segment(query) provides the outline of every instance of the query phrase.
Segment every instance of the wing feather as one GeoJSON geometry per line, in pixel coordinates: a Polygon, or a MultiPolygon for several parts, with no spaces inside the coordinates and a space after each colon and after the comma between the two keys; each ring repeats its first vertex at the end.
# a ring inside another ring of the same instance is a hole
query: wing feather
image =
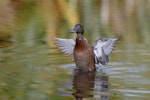
{"type": "Polygon", "coordinates": [[[75,41],[72,39],[66,39],[58,38],[54,38],[54,40],[58,46],[59,49],[64,53],[69,55],[73,54],[73,52],[75,45],[75,41]]]}
{"type": "Polygon", "coordinates": [[[103,48],[106,55],[110,55],[112,52],[118,39],[119,38],[108,38],[107,41],[104,42],[103,48]]]}
{"type": "Polygon", "coordinates": [[[107,63],[108,63],[109,59],[109,56],[113,50],[116,42],[117,42],[118,38],[99,38],[98,40],[97,38],[94,48],[95,59],[96,63],[100,63],[104,65],[107,63]]]}

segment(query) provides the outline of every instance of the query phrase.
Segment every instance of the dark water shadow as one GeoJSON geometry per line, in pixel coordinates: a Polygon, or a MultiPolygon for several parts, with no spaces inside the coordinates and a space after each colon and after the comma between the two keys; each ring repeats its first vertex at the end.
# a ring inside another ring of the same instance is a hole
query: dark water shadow
{"type": "Polygon", "coordinates": [[[96,75],[95,77],[95,81],[93,82],[95,82],[94,86],[95,90],[93,91],[97,92],[102,93],[98,95],[98,98],[101,98],[101,100],[110,100],[109,97],[110,96],[109,93],[109,77],[106,75],[96,75]]]}
{"type": "Polygon", "coordinates": [[[75,97],[76,100],[83,100],[83,98],[88,98],[95,97],[95,93],[93,92],[99,92],[102,94],[98,94],[98,97],[102,98],[100,99],[102,100],[109,100],[109,95],[106,94],[107,91],[108,93],[109,85],[108,80],[108,76],[106,75],[97,75],[96,72],[82,73],[77,72],[74,74],[73,85],[73,90],[74,88],[75,92],[71,94],[75,97]]]}

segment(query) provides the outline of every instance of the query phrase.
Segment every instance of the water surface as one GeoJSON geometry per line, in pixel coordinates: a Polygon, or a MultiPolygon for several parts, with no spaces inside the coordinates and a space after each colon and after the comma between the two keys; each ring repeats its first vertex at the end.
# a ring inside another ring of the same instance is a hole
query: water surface
{"type": "Polygon", "coordinates": [[[34,48],[26,49],[27,48],[21,49],[12,47],[6,48],[1,49],[0,70],[0,95],[1,93],[0,99],[9,99],[14,100],[19,99],[19,100],[23,99],[31,100],[35,99],[40,100],[50,99],[54,100],[58,100],[62,99],[69,100],[75,98],[88,98],[92,100],[99,100],[101,97],[101,100],[119,100],[123,98],[127,100],[148,100],[150,93],[150,83],[149,74],[150,70],[149,66],[149,62],[150,53],[148,49],[143,48],[139,48],[134,45],[132,49],[126,50],[122,45],[116,44],[118,46],[111,56],[110,61],[106,66],[101,66],[96,73],[91,73],[85,74],[75,73],[74,71],[75,65],[72,61],[72,56],[67,56],[61,53],[55,48],[50,49],[45,46],[38,46],[34,48]]]}
{"type": "Polygon", "coordinates": [[[150,21],[150,0],[112,0],[89,0],[1,0],[0,3],[0,100],[76,100],[82,100],[83,97],[86,100],[150,100],[150,67],[149,69],[150,61],[150,21]],[[72,61],[72,56],[68,56],[60,53],[50,38],[52,36],[62,38],[75,38],[75,34],[69,34],[70,31],[76,23],[80,23],[84,26],[85,30],[84,36],[86,37],[89,43],[93,44],[96,39],[100,37],[112,37],[121,36],[121,38],[116,46],[115,51],[111,54],[109,63],[105,66],[99,66],[96,73],[74,73],[75,64],[72,61]]]}

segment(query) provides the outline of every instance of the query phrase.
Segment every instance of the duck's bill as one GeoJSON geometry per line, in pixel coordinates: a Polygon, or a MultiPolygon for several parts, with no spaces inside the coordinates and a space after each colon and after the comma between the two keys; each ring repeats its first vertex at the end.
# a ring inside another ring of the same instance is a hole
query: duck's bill
{"type": "Polygon", "coordinates": [[[76,33],[76,30],[74,29],[69,32],[71,33],[76,33]]]}

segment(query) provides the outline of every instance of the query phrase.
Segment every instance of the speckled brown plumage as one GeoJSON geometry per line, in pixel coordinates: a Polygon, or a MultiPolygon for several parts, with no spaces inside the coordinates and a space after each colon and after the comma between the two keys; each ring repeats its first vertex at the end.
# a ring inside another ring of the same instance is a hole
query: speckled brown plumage
{"type": "Polygon", "coordinates": [[[73,54],[75,63],[76,63],[76,68],[81,71],[88,72],[95,71],[95,61],[93,49],[86,41],[83,36],[77,36],[76,38],[76,42],[73,54]]]}

